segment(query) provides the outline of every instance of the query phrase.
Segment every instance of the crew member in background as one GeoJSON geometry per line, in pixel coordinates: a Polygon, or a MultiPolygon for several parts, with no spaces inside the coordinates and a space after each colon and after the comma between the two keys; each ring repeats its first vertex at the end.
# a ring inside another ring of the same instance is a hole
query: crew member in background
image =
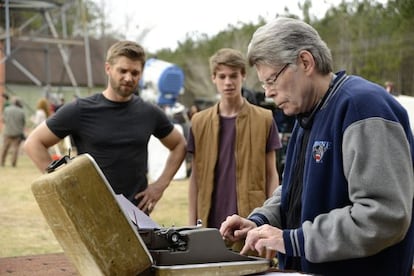
{"type": "Polygon", "coordinates": [[[396,91],[394,83],[390,81],[386,81],[384,86],[385,86],[386,91],[391,94],[395,96],[397,96],[400,94],[396,91]]]}
{"type": "Polygon", "coordinates": [[[47,119],[51,114],[51,109],[50,104],[47,98],[43,97],[39,99],[36,105],[36,109],[35,113],[31,118],[31,120],[35,127],[37,126],[47,119]]]}
{"type": "Polygon", "coordinates": [[[22,106],[21,101],[17,98],[12,98],[11,103],[4,109],[3,118],[4,127],[3,130],[3,145],[1,153],[1,166],[4,168],[9,149],[12,149],[12,154],[11,165],[16,168],[21,143],[25,138],[24,129],[26,124],[25,113],[22,106]]]}

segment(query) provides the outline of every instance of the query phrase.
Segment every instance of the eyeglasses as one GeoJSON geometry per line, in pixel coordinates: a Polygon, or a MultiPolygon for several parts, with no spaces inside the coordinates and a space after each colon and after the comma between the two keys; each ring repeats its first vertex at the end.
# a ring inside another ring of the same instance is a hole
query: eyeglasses
{"type": "Polygon", "coordinates": [[[276,73],[273,79],[270,79],[271,77],[265,81],[265,82],[261,84],[262,88],[266,90],[273,86],[278,78],[288,66],[291,63],[286,63],[278,73],[276,73]]]}

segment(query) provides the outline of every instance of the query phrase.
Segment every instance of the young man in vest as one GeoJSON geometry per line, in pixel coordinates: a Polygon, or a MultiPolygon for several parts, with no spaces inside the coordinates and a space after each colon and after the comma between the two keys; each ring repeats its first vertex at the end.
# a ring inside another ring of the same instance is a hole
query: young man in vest
{"type": "Polygon", "coordinates": [[[216,52],[210,59],[211,78],[221,98],[214,106],[193,115],[188,142],[188,151],[193,155],[189,194],[189,225],[195,225],[200,218],[204,226],[219,228],[227,216],[234,214],[247,215],[255,208],[261,205],[273,192],[279,183],[279,178],[276,168],[276,155],[275,150],[281,147],[279,136],[271,111],[249,103],[242,95],[242,87],[246,74],[246,60],[238,50],[224,48],[216,52]]]}

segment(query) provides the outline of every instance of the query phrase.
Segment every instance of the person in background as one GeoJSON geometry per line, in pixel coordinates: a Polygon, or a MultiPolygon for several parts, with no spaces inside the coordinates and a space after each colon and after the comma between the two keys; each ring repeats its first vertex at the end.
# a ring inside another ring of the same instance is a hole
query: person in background
{"type": "Polygon", "coordinates": [[[8,94],[4,93],[2,95],[3,105],[1,106],[0,119],[0,132],[3,128],[3,113],[6,107],[10,105],[10,96],[8,94]]]}
{"type": "Polygon", "coordinates": [[[60,94],[59,99],[59,101],[57,105],[55,106],[54,111],[55,112],[65,104],[65,99],[62,94],[61,96],[60,94]]]}
{"type": "Polygon", "coordinates": [[[258,105],[258,101],[256,97],[256,92],[250,90],[243,86],[241,92],[243,97],[250,103],[256,105],[258,105]]]}
{"type": "Polygon", "coordinates": [[[199,110],[198,106],[194,103],[193,106],[192,104],[188,110],[188,117],[191,121],[191,119],[195,113],[197,113],[199,110]]]}
{"type": "Polygon", "coordinates": [[[63,106],[45,122],[40,124],[28,137],[24,145],[25,151],[41,171],[44,171],[52,160],[47,149],[65,137],[71,135],[75,144],[78,154],[89,153],[95,160],[105,175],[116,194],[122,194],[146,213],[150,213],[159,200],[180,166],[186,154],[186,142],[184,136],[174,127],[165,114],[158,106],[145,102],[139,97],[134,94],[142,75],[145,62],[145,52],[139,44],[131,41],[120,41],[109,47],[105,64],[105,71],[108,77],[108,85],[104,91],[84,98],[79,98],[63,106]],[[170,151],[164,170],[156,181],[149,185],[146,178],[148,154],[147,147],[151,134],[159,139],[170,151]]]}
{"type": "Polygon", "coordinates": [[[8,94],[4,93],[3,95],[2,93],[3,101],[2,111],[4,111],[5,108],[10,105],[10,96],[8,94]]]}
{"type": "Polygon", "coordinates": [[[386,91],[391,94],[395,96],[397,96],[400,94],[396,91],[394,83],[390,81],[386,81],[384,86],[385,86],[386,91]]]}
{"type": "Polygon", "coordinates": [[[40,98],[37,103],[36,108],[35,114],[31,117],[31,120],[35,127],[36,126],[37,126],[47,119],[51,114],[51,110],[49,102],[47,99],[48,98],[40,98]]]}
{"type": "Polygon", "coordinates": [[[220,96],[220,101],[213,106],[194,114],[192,118],[190,134],[188,138],[188,151],[192,156],[192,169],[190,177],[189,198],[189,223],[194,226],[200,218],[204,226],[218,228],[228,215],[235,214],[246,215],[259,206],[270,196],[279,183],[279,179],[275,165],[276,161],[275,150],[281,147],[277,127],[273,119],[271,111],[251,104],[242,95],[241,90],[246,74],[246,61],[241,52],[233,49],[223,48],[216,52],[210,59],[211,78],[220,96]]]}
{"type": "Polygon", "coordinates": [[[240,253],[245,254],[250,250],[255,250],[261,255],[271,258],[278,252],[279,269],[294,270],[319,275],[411,275],[414,247],[413,213],[414,181],[413,171],[414,143],[406,110],[383,87],[357,76],[347,75],[345,71],[334,73],[331,52],[314,28],[299,19],[277,18],[256,30],[250,42],[247,55],[250,65],[254,66],[268,96],[288,115],[296,115],[297,121],[287,151],[286,164],[282,184],[262,207],[255,209],[246,219],[236,215],[228,217],[219,230],[225,239],[236,240],[245,239],[245,246],[240,253]]]}
{"type": "Polygon", "coordinates": [[[17,98],[12,98],[11,104],[6,107],[3,114],[3,121],[4,125],[3,134],[3,145],[1,153],[1,166],[4,168],[9,149],[13,149],[11,163],[12,167],[16,167],[17,165],[18,156],[21,142],[24,140],[25,136],[24,131],[26,123],[25,114],[21,101],[17,98]]]}

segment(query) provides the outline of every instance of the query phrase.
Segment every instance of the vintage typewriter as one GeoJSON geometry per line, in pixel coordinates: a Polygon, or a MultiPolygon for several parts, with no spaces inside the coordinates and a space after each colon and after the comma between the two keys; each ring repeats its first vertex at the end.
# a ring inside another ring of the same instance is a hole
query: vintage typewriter
{"type": "Polygon", "coordinates": [[[254,261],[255,259],[237,253],[226,247],[218,230],[214,228],[180,227],[181,228],[170,227],[172,228],[154,229],[140,229],[139,233],[149,251],[152,256],[155,265],[175,265],[192,264],[209,263],[226,262],[249,261],[254,261]]]}
{"type": "Polygon", "coordinates": [[[54,163],[48,174],[43,175],[32,183],[32,191],[39,206],[45,218],[68,258],[82,275],[181,275],[244,275],[260,273],[269,270],[270,262],[266,259],[244,256],[232,251],[226,247],[217,229],[205,228],[200,226],[188,227],[160,227],[124,197],[115,194],[101,171],[91,156],[86,153],[73,158],[67,158],[62,161],[54,163]]]}
{"type": "MultiPolygon", "coordinates": [[[[229,248],[227,248],[217,228],[207,228],[203,227],[200,221],[197,226],[173,227],[161,227],[143,212],[137,208],[122,195],[116,195],[117,201],[136,228],[146,247],[149,251],[152,257],[153,263],[153,268],[160,268],[172,270],[179,265],[203,265],[207,268],[222,267],[234,268],[253,267],[257,266],[264,270],[268,269],[270,265],[270,261],[264,259],[251,256],[245,256],[238,253],[229,248]]],[[[244,274],[234,274],[238,276],[244,274]]]]}
{"type": "Polygon", "coordinates": [[[153,259],[153,265],[150,270],[171,271],[177,270],[177,275],[183,275],[183,270],[188,272],[191,276],[195,274],[195,268],[216,275],[244,275],[266,271],[270,265],[269,260],[241,255],[226,247],[217,229],[209,228],[177,228],[173,228],[155,229],[141,229],[139,232],[153,259]]]}

